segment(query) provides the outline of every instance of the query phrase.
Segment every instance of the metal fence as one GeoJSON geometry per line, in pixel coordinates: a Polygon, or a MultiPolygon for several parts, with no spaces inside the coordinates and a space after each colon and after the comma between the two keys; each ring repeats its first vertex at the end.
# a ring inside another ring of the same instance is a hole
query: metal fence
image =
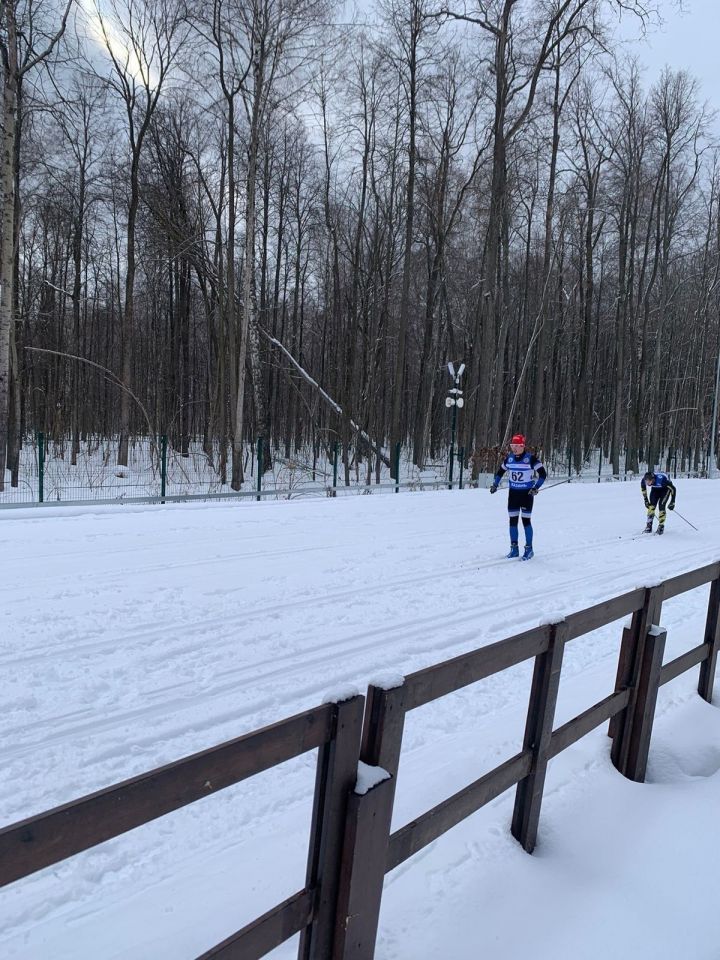
{"type": "MultiPolygon", "coordinates": [[[[386,467],[379,482],[355,469],[349,486],[340,479],[342,468],[339,445],[335,443],[330,461],[324,458],[307,463],[301,460],[276,457],[272,471],[263,471],[261,438],[245,449],[245,480],[240,491],[231,490],[228,482],[223,483],[218,469],[219,447],[209,452],[198,442],[189,444],[186,453],[173,448],[164,435],[156,442],[141,438],[129,445],[127,466],[116,464],[117,441],[104,438],[88,438],[80,456],[73,457],[69,440],[48,443],[44,434],[39,433],[23,449],[19,484],[15,487],[8,485],[0,496],[0,508],[45,505],[107,504],[126,502],[158,503],[188,500],[294,498],[302,496],[329,496],[442,488],[461,489],[466,485],[462,447],[458,452],[459,466],[452,481],[445,476],[446,464],[422,471],[406,469],[403,480],[392,479],[386,467]]],[[[394,451],[394,477],[401,473],[400,444],[394,451]]]]}
{"type": "MultiPolygon", "coordinates": [[[[0,494],[0,508],[58,504],[158,503],[191,500],[230,499],[289,499],[305,496],[326,496],[396,492],[403,490],[460,489],[469,486],[489,487],[493,474],[484,472],[477,479],[468,480],[464,449],[451,447],[446,458],[422,471],[401,460],[400,444],[393,451],[393,469],[383,466],[381,474],[355,464],[349,485],[340,476],[342,469],[339,444],[334,444],[331,457],[285,458],[275,455],[272,471],[262,470],[262,438],[246,446],[244,456],[245,480],[240,491],[232,490],[220,470],[220,444],[208,448],[200,441],[191,442],[183,452],[170,445],[165,435],[156,440],[139,438],[129,444],[127,466],[117,465],[117,439],[88,437],[74,457],[70,439],[49,440],[40,432],[23,446],[17,487],[7,484],[0,494]]],[[[611,466],[598,449],[596,458],[580,476],[572,472],[568,463],[551,456],[546,464],[550,476],[572,482],[637,481],[640,475],[627,471],[613,475],[611,466]]],[[[705,476],[702,472],[681,471],[683,477],[705,476]]],[[[677,459],[672,474],[677,477],[677,459]]]]}

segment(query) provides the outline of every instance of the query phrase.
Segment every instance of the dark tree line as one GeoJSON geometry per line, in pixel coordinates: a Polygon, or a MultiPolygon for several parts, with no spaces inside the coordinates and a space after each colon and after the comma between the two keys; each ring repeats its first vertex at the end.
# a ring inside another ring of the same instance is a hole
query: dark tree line
{"type": "MultiPolygon", "coordinates": [[[[359,460],[368,478],[379,473],[398,441],[418,467],[448,448],[447,362],[466,363],[459,440],[478,468],[511,430],[525,429],[533,445],[581,466],[601,446],[617,472],[675,458],[687,470],[706,467],[720,331],[720,169],[709,116],[691,75],[668,70],[646,90],[637,63],[612,54],[613,0],[490,0],[461,8],[441,8],[432,0],[388,0],[379,7],[377,29],[339,23],[329,0],[161,0],[111,0],[91,15],[45,0],[3,4],[2,296],[0,300],[0,484],[6,465],[17,483],[21,443],[35,430],[70,441],[73,463],[87,437],[117,438],[119,463],[127,462],[129,440],[166,433],[181,454],[200,441],[222,479],[237,489],[243,478],[243,442],[263,436],[266,463],[341,443],[346,480],[359,460]]],[[[649,9],[625,2],[642,26],[649,9]]]]}

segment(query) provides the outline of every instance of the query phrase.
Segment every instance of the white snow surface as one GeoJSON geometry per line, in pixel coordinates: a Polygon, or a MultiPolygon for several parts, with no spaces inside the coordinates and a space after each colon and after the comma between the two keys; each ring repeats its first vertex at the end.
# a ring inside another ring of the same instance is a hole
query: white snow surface
{"type": "MultiPolygon", "coordinates": [[[[542,491],[535,504],[535,558],[530,562],[504,560],[508,542],[505,496],[476,490],[265,503],[228,503],[11,512],[0,516],[3,568],[0,584],[2,687],[0,825],[11,823],[317,705],[332,691],[364,690],[370,678],[394,679],[611,597],[720,559],[720,513],[717,481],[678,480],[678,507],[700,532],[670,513],[665,537],[638,536],[646,517],[638,483],[569,484],[542,491]]],[[[509,833],[514,790],[501,796],[386,876],[376,956],[379,960],[522,960],[633,958],[715,960],[720,956],[720,916],[711,903],[720,865],[720,699],[707,705],[696,693],[698,667],[660,688],[646,784],[626,781],[611,765],[605,724],[550,762],[535,854],[527,856],[509,833]]],[[[316,753],[308,754],[0,890],[0,958],[6,960],[190,960],[303,886],[316,753]]],[[[394,830],[516,753],[521,748],[532,665],[527,662],[408,714],[397,787],[394,830]]],[[[555,726],[563,723],[612,692],[623,622],[619,621],[567,645],[555,726]]],[[[660,624],[668,632],[665,662],[702,642],[709,587],[666,601],[660,624]]],[[[275,960],[295,956],[296,940],[273,952],[275,960]]]]}
{"type": "Polygon", "coordinates": [[[372,766],[360,761],[358,764],[357,779],[354,793],[358,795],[364,795],[380,783],[390,778],[390,774],[381,767],[376,766],[372,766]]]}

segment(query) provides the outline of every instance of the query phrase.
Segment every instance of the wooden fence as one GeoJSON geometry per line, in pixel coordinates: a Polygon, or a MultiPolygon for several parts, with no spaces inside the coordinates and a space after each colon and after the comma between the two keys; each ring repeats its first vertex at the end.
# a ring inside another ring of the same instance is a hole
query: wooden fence
{"type": "Polygon", "coordinates": [[[698,693],[710,703],[720,646],[720,561],[647,588],[640,588],[576,613],[555,624],[539,627],[407,676],[401,685],[388,689],[371,686],[367,696],[324,705],[0,830],[0,886],[6,885],[313,749],[319,750],[305,887],[196,959],[255,960],[300,932],[300,960],[371,960],[374,953],[384,875],[509,788],[516,786],[511,832],[529,853],[535,846],[548,761],[609,719],[612,762],[625,777],[643,782],[659,686],[700,664],[698,693]],[[405,717],[412,710],[522,662],[535,658],[522,750],[514,756],[395,832],[390,830],[405,717]],[[553,725],[565,645],[574,639],[629,615],[633,619],[623,630],[614,692],[558,728],[553,725]],[[703,643],[663,665],[666,632],[660,625],[662,602],[707,583],[711,586],[703,643]],[[362,795],[354,790],[359,759],[390,774],[362,795]]]}

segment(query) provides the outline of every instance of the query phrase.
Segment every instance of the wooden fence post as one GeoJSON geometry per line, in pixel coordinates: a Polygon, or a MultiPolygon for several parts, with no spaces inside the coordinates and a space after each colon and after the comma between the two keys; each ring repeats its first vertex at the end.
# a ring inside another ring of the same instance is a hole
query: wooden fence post
{"type": "Polygon", "coordinates": [[[645,639],[639,673],[635,690],[633,709],[627,729],[627,755],[624,766],[621,772],[630,779],[637,782],[644,782],[657,698],[660,682],[660,676],[667,634],[666,631],[656,626],[651,626],[645,639]]]}
{"type": "Polygon", "coordinates": [[[385,689],[372,685],[368,687],[361,751],[361,758],[367,765],[384,767],[393,777],[397,776],[405,719],[405,701],[406,689],[404,684],[390,689],[385,689]]]}
{"type": "Polygon", "coordinates": [[[652,625],[659,623],[662,607],[663,585],[646,589],[642,607],[633,614],[630,628],[624,628],[618,664],[615,693],[629,688],[631,692],[628,706],[611,720],[609,733],[613,740],[611,751],[612,762],[619,771],[624,773],[629,745],[629,729],[634,710],[634,702],[645,640],[652,625]]]}
{"type": "Polygon", "coordinates": [[[528,853],[532,853],[536,843],[542,797],[548,762],[548,753],[552,734],[564,648],[568,631],[567,622],[563,622],[553,625],[548,650],[536,657],[527,717],[523,749],[533,751],[532,764],[528,775],[517,785],[511,830],[513,835],[528,853]]]}
{"type": "Polygon", "coordinates": [[[707,659],[701,663],[698,692],[708,703],[712,702],[715,675],[717,666],[718,654],[720,647],[720,579],[714,579],[711,584],[704,640],[710,647],[707,659]]]}
{"type": "Polygon", "coordinates": [[[336,960],[372,960],[375,950],[394,795],[394,777],[381,781],[362,796],[352,792],[348,803],[346,827],[332,958],[336,960]]]}
{"type": "Polygon", "coordinates": [[[370,766],[380,767],[390,775],[362,795],[352,793],[349,800],[336,916],[333,960],[372,960],[376,941],[393,807],[396,779],[403,733],[405,710],[405,685],[386,690],[373,686],[368,689],[361,759],[370,766]]]}
{"type": "Polygon", "coordinates": [[[301,933],[298,954],[299,960],[325,960],[330,956],[333,940],[345,822],[349,797],[355,785],[362,730],[364,697],[357,696],[336,705],[335,736],[319,750],[305,887],[316,890],[312,921],[301,933]]]}
{"type": "MultiPolygon", "coordinates": [[[[633,658],[636,645],[635,639],[636,633],[634,620],[638,615],[637,611],[633,616],[633,625],[623,629],[616,676],[615,693],[627,686],[630,681],[633,658]]],[[[621,719],[620,715],[616,714],[610,719],[608,727],[608,736],[614,740],[620,730],[621,719]]]]}

